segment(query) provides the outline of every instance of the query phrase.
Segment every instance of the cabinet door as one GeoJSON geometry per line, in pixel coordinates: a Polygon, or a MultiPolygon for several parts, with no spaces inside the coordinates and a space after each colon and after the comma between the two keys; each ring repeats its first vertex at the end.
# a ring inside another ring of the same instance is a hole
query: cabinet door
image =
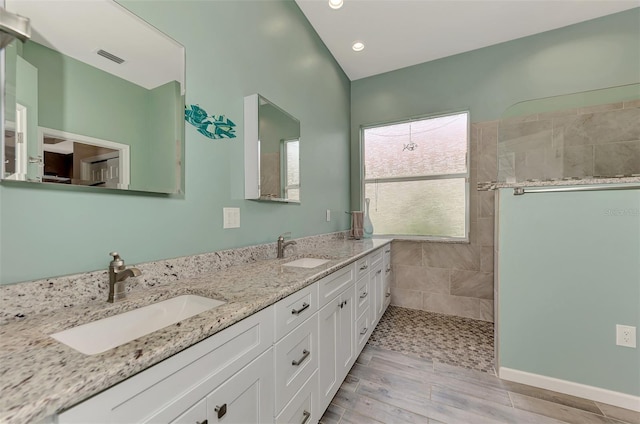
{"type": "Polygon", "coordinates": [[[339,366],[338,365],[337,353],[340,342],[340,315],[342,299],[338,295],[319,311],[319,355],[318,372],[319,378],[318,403],[320,411],[324,411],[327,407],[342,381],[342,377],[338,373],[339,366]]]}
{"type": "Polygon", "coordinates": [[[371,274],[372,286],[375,293],[374,318],[373,322],[377,324],[383,312],[384,306],[384,302],[385,298],[383,273],[381,261],[378,266],[371,270],[371,274]]]}
{"type": "Polygon", "coordinates": [[[342,306],[339,312],[339,338],[337,355],[338,359],[338,374],[340,383],[343,381],[356,359],[355,348],[355,312],[356,308],[355,291],[353,288],[344,292],[341,296],[342,302],[342,306]]]}
{"type": "Polygon", "coordinates": [[[233,376],[207,396],[207,408],[208,424],[222,423],[231,424],[264,423],[273,422],[274,412],[274,399],[273,394],[274,382],[273,359],[273,349],[270,349],[233,376]]]}
{"type": "Polygon", "coordinates": [[[383,308],[383,314],[386,309],[390,303],[391,299],[391,287],[392,283],[393,275],[391,264],[391,246],[390,244],[384,247],[383,271],[384,275],[384,294],[385,298],[383,308]]]}

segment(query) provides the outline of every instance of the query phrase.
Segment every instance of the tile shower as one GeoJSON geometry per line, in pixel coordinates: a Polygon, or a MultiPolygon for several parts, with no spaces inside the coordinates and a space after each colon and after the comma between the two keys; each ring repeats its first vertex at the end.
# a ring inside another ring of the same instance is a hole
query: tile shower
{"type": "Polygon", "coordinates": [[[392,289],[392,305],[488,321],[494,321],[494,192],[475,189],[490,182],[512,183],[531,182],[535,185],[554,182],[560,184],[566,180],[569,184],[601,177],[613,178],[613,182],[622,177],[640,177],[640,99],[555,110],[552,106],[548,112],[519,114],[497,121],[472,123],[470,133],[470,243],[449,243],[406,241],[394,240],[392,262],[395,274],[392,289]]]}
{"type": "Polygon", "coordinates": [[[470,143],[470,196],[469,200],[470,214],[470,243],[421,242],[409,241],[394,241],[392,249],[392,264],[394,271],[394,279],[392,287],[392,305],[493,322],[493,266],[494,197],[493,191],[476,191],[477,182],[495,181],[497,173],[497,157],[498,121],[471,124],[470,143]]]}

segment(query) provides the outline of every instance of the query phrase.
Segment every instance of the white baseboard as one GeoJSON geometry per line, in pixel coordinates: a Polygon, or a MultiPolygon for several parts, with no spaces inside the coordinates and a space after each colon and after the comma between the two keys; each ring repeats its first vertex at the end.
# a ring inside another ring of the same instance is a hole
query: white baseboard
{"type": "Polygon", "coordinates": [[[596,387],[550,377],[518,370],[503,367],[499,367],[499,376],[501,379],[529,385],[570,395],[571,395],[640,412],[640,397],[596,387]]]}

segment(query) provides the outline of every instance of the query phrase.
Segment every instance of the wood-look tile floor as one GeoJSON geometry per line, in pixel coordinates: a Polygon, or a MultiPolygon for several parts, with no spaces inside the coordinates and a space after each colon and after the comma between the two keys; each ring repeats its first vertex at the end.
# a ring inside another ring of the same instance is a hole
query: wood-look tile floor
{"type": "Polygon", "coordinates": [[[416,424],[435,423],[464,424],[507,423],[545,424],[549,423],[600,424],[640,423],[640,413],[576,397],[502,380],[489,373],[434,361],[429,359],[366,345],[320,422],[326,424],[412,423],[416,424]]]}

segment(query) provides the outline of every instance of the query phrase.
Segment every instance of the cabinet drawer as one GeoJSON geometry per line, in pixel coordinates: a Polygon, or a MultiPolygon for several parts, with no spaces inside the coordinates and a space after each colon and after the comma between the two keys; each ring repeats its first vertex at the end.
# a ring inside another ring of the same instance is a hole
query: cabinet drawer
{"type": "Polygon", "coordinates": [[[318,284],[313,284],[279,301],[275,306],[275,340],[277,341],[287,334],[314,314],[318,309],[318,284]]]}
{"type": "Polygon", "coordinates": [[[355,334],[356,338],[356,356],[361,352],[369,337],[373,330],[372,325],[371,315],[367,309],[362,315],[356,322],[355,334]]]}
{"type": "Polygon", "coordinates": [[[317,378],[318,372],[316,371],[307,381],[280,414],[276,418],[276,424],[316,424],[320,418],[319,414],[323,411],[318,410],[316,393],[317,387],[317,378]]]}
{"type": "Polygon", "coordinates": [[[383,249],[378,249],[378,250],[370,254],[369,253],[369,258],[370,268],[375,268],[378,264],[382,263],[383,257],[383,249]]]}
{"type": "Polygon", "coordinates": [[[317,369],[318,365],[318,317],[316,314],[306,321],[281,340],[275,346],[275,396],[276,414],[282,409],[317,369]]]}
{"type": "Polygon", "coordinates": [[[370,257],[369,255],[356,261],[355,264],[356,280],[359,280],[363,276],[369,272],[369,269],[371,265],[370,262],[370,257]]]}
{"type": "Polygon", "coordinates": [[[227,379],[270,347],[273,341],[273,307],[269,307],[198,343],[60,414],[58,423],[79,423],[94,422],[97,416],[103,422],[117,423],[168,422],[173,420],[227,379]]]}
{"type": "Polygon", "coordinates": [[[356,317],[358,317],[369,307],[373,293],[371,291],[371,287],[369,275],[366,275],[357,282],[356,287],[356,317]]]}
{"type": "Polygon", "coordinates": [[[348,286],[355,281],[354,274],[354,266],[351,264],[325,277],[318,281],[318,285],[320,301],[319,307],[321,308],[343,291],[348,286]]]}

